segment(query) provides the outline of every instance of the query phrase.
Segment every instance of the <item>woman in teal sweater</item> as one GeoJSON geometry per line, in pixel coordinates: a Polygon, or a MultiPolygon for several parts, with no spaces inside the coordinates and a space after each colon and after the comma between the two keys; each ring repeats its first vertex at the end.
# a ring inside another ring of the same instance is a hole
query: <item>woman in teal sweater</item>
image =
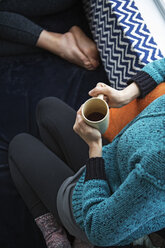
{"type": "MultiPolygon", "coordinates": [[[[102,137],[98,130],[88,126],[84,122],[81,115],[81,107],[77,114],[75,125],[74,122],[75,116],[69,107],[57,99],[49,98],[40,102],[37,111],[37,120],[42,138],[46,146],[28,134],[22,134],[15,137],[9,146],[9,161],[12,177],[20,193],[44,235],[48,247],[70,247],[65,235],[63,246],[58,246],[59,234],[56,222],[57,219],[65,228],[67,232],[79,239],[97,246],[121,246],[128,245],[147,234],[160,230],[165,227],[165,100],[165,94],[154,101],[120,132],[111,143],[102,147],[102,137]],[[72,127],[79,137],[73,132],[72,127]],[[81,167],[85,162],[86,166],[81,167]]],[[[165,81],[165,59],[149,63],[128,82],[129,86],[122,91],[118,91],[108,86],[102,87],[97,87],[90,92],[91,97],[101,93],[105,95],[110,106],[117,107],[123,106],[137,97],[143,97],[159,84],[165,81]]]]}

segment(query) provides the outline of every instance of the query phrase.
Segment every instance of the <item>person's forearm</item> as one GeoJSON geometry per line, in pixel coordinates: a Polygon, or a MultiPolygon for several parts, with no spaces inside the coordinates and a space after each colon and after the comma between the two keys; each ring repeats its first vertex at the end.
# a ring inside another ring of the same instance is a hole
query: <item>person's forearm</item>
{"type": "Polygon", "coordinates": [[[162,59],[153,61],[154,62],[149,63],[145,66],[143,68],[141,71],[137,72],[137,74],[135,75],[127,81],[127,83],[128,85],[134,82],[137,84],[140,90],[140,94],[139,98],[143,98],[155,88],[157,87],[157,85],[165,81],[165,58],[162,59]]]}
{"type": "Polygon", "coordinates": [[[134,81],[133,83],[132,83],[124,89],[125,90],[120,91],[121,95],[121,100],[122,106],[123,106],[127,104],[133,100],[140,96],[140,90],[138,86],[134,81]]]}
{"type": "Polygon", "coordinates": [[[45,30],[43,30],[40,35],[38,40],[36,44],[36,46],[42,48],[51,52],[58,53],[59,41],[60,34],[56,33],[49,32],[45,30]]]}
{"type": "Polygon", "coordinates": [[[100,139],[97,144],[96,142],[90,144],[89,147],[89,158],[96,157],[102,157],[102,140],[100,139]]]}
{"type": "Polygon", "coordinates": [[[24,44],[26,45],[35,46],[39,36],[43,29],[43,28],[34,23],[25,17],[19,14],[10,12],[0,11],[0,37],[1,39],[13,42],[24,44]]]}

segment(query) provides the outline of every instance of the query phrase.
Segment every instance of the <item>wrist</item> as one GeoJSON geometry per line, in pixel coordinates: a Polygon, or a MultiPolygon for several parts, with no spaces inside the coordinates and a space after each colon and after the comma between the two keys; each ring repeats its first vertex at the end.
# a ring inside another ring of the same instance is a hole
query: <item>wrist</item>
{"type": "Polygon", "coordinates": [[[102,157],[102,140],[101,139],[97,142],[93,142],[89,144],[89,158],[96,157],[102,157]]]}
{"type": "Polygon", "coordinates": [[[54,34],[53,36],[53,33],[45,30],[43,30],[40,35],[36,44],[36,46],[37,46],[44,49],[49,50],[47,51],[53,52],[59,47],[57,47],[58,45],[58,36],[59,38],[58,34],[54,34]]]}
{"type": "Polygon", "coordinates": [[[120,93],[121,105],[123,106],[129,103],[133,100],[140,96],[140,90],[139,88],[135,82],[133,82],[133,83],[126,87],[124,90],[120,91],[120,93]]]}
{"type": "Polygon", "coordinates": [[[50,41],[51,37],[49,34],[49,32],[45,30],[43,30],[40,34],[40,35],[36,44],[37,47],[43,48],[47,49],[46,48],[48,45],[50,41]]]}

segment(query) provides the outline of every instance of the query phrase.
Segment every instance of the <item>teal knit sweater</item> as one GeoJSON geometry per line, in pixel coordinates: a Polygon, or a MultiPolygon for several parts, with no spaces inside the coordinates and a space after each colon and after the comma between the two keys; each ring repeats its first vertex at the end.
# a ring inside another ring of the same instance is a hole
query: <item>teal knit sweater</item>
{"type": "MultiPolygon", "coordinates": [[[[83,229],[91,243],[98,246],[119,246],[128,244],[141,237],[146,234],[152,233],[165,227],[165,94],[153,102],[144,110],[116,136],[113,142],[103,147],[103,154],[102,158],[92,158],[87,161],[86,168],[76,185],[73,192],[72,201],[73,214],[78,225],[83,229]]],[[[146,83],[151,82],[152,86],[165,80],[165,58],[160,61],[156,61],[145,66],[132,80],[136,82],[139,86],[143,95],[149,91],[149,87],[143,87],[144,83],[144,76],[146,79],[146,83]]]]}

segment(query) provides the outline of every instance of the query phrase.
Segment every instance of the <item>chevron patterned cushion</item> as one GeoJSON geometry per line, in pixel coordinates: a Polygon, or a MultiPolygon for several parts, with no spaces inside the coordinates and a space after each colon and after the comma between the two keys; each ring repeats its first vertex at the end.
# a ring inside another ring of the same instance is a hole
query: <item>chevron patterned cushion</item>
{"type": "Polygon", "coordinates": [[[126,81],[131,77],[146,64],[154,60],[162,58],[163,56],[154,39],[146,25],[136,5],[134,0],[83,0],[84,7],[90,26],[94,39],[97,44],[103,64],[109,78],[111,86],[117,89],[123,89],[126,85],[126,81]]]}

